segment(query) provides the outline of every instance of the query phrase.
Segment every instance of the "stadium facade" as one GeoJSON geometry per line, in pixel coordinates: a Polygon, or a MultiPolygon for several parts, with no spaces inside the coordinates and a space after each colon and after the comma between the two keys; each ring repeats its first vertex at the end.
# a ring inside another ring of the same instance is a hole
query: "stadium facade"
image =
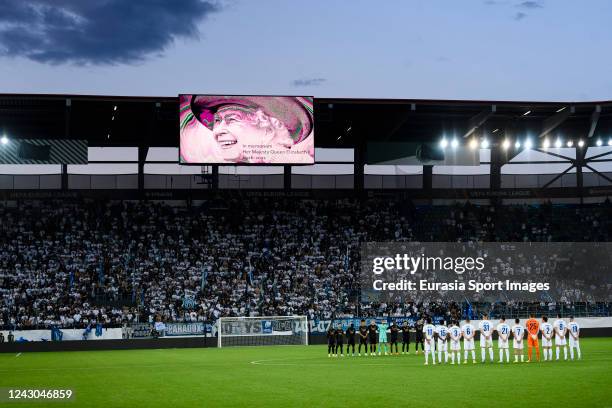
{"type": "Polygon", "coordinates": [[[309,195],[316,194],[404,194],[412,199],[435,200],[454,199],[491,200],[508,203],[538,201],[549,198],[559,202],[597,202],[611,194],[612,181],[612,102],[531,102],[341,99],[315,98],[316,166],[226,166],[222,165],[188,166],[178,164],[178,97],[130,97],[67,95],[0,95],[0,131],[8,142],[0,148],[23,139],[43,144],[88,143],[87,164],[68,154],[63,163],[43,164],[35,160],[23,161],[31,164],[17,166],[6,160],[0,166],[0,194],[5,198],[81,195],[170,199],[205,198],[221,190],[309,195]],[[374,163],[367,153],[375,143],[394,149],[404,143],[427,143],[436,147],[443,139],[465,150],[476,139],[479,159],[469,165],[433,164],[425,159],[407,164],[391,161],[374,163]]]}
{"type": "MultiPolygon", "coordinates": [[[[138,230],[148,228],[143,213],[161,221],[156,227],[178,242],[182,236],[167,225],[183,222],[213,231],[213,236],[230,234],[220,222],[202,222],[195,207],[202,206],[229,219],[231,214],[264,213],[274,207],[289,225],[302,225],[302,230],[278,226],[266,219],[266,227],[276,230],[275,243],[285,234],[299,234],[345,275],[331,273],[321,285],[310,285],[311,297],[295,310],[305,314],[307,302],[321,301],[335,281],[344,286],[333,293],[344,310],[334,305],[309,317],[310,330],[322,334],[334,319],[348,325],[356,316],[376,316],[373,306],[362,307],[358,286],[350,276],[360,240],[343,239],[342,234],[361,219],[372,221],[371,231],[366,226],[362,236],[372,241],[399,238],[409,240],[464,240],[477,239],[602,241],[609,238],[609,198],[612,194],[612,102],[547,102],[315,99],[315,165],[179,165],[179,100],[175,98],[63,95],[0,95],[0,202],[7,210],[2,214],[13,220],[36,213],[59,222],[65,212],[79,224],[98,229],[89,214],[126,214],[138,230]],[[327,217],[343,220],[321,241],[307,226],[327,230],[327,217]],[[547,208],[519,209],[514,204],[545,204],[547,208]],[[490,210],[504,204],[510,208],[506,213],[493,215],[490,210]],[[405,216],[407,221],[398,230],[395,221],[405,216]],[[527,231],[515,222],[520,221],[538,231],[527,231]],[[569,206],[548,211],[550,203],[569,206]],[[467,230],[455,231],[455,223],[462,223],[467,230]],[[510,225],[503,232],[491,225],[510,225]],[[184,208],[169,216],[174,207],[184,208]]],[[[103,288],[89,297],[98,303],[140,312],[154,304],[157,287],[146,286],[147,277],[128,278],[117,271],[134,270],[151,255],[132,247],[131,238],[146,246],[149,239],[127,234],[116,239],[115,251],[86,279],[125,281],[111,302],[103,288]]],[[[201,340],[181,337],[214,331],[210,313],[204,318],[186,322],[169,315],[168,331],[178,335],[164,346],[192,347],[202,345],[201,340]]],[[[73,348],[160,347],[155,338],[134,345],[115,338],[104,344],[29,346],[47,350],[73,348]]],[[[610,319],[609,303],[581,304],[570,309],[580,315],[610,319]]],[[[179,286],[181,314],[187,308],[185,301],[207,300],[215,295],[203,290],[211,281],[202,274],[200,295],[185,295],[179,286]]],[[[248,287],[272,288],[276,296],[283,290],[259,276],[247,276],[244,298],[254,299],[248,287]]],[[[130,322],[133,337],[150,337],[153,321],[130,322]]],[[[267,239],[258,220],[249,220],[235,230],[267,239]]],[[[231,292],[223,302],[221,316],[245,313],[231,310],[238,302],[231,292]]],[[[609,335],[607,323],[582,326],[592,335],[609,335]]],[[[258,305],[261,316],[279,313],[278,305],[258,305]]],[[[80,337],[83,328],[72,320],[65,334],[80,337]]],[[[280,267],[267,259],[253,266],[249,257],[248,268],[280,267]]],[[[508,307],[502,311],[523,318],[527,309],[508,307]]],[[[62,281],[71,288],[81,277],[65,274],[62,281]]],[[[301,295],[300,288],[292,287],[283,295],[289,299],[301,295]]],[[[157,272],[168,265],[146,265],[157,272]]],[[[126,335],[113,321],[118,336],[126,335]]],[[[293,277],[288,266],[284,279],[293,277]]],[[[198,270],[195,287],[201,283],[198,270]]],[[[20,350],[16,344],[5,350],[20,350]]],[[[106,232],[118,226],[110,223],[106,232]]]]}

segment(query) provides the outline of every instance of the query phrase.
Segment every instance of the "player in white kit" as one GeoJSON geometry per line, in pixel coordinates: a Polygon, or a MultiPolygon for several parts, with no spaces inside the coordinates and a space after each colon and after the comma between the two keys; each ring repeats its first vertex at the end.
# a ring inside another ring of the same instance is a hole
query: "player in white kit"
{"type": "Polygon", "coordinates": [[[488,315],[484,315],[482,319],[479,324],[480,339],[481,355],[481,360],[484,364],[485,361],[486,351],[487,348],[489,350],[489,354],[490,362],[494,362],[493,344],[492,339],[493,327],[491,323],[488,319],[488,315]]]}
{"type": "Polygon", "coordinates": [[[440,325],[436,326],[438,359],[438,362],[443,363],[442,356],[442,352],[444,352],[444,362],[447,363],[449,358],[448,351],[448,329],[446,326],[445,321],[442,321],[440,325]]]}
{"type": "Polygon", "coordinates": [[[434,337],[435,333],[435,326],[431,322],[431,318],[427,318],[427,324],[423,328],[425,351],[425,365],[429,365],[428,364],[429,355],[431,354],[432,360],[434,365],[436,364],[435,355],[435,341],[434,337]]]}
{"type": "Polygon", "coordinates": [[[524,362],[523,345],[523,341],[525,334],[526,330],[520,323],[520,319],[516,318],[515,320],[515,324],[512,328],[513,345],[514,353],[514,363],[517,363],[520,354],[520,362],[524,362]]]}
{"type": "Polygon", "coordinates": [[[503,355],[505,351],[506,360],[509,364],[510,359],[509,358],[509,346],[510,328],[505,321],[505,316],[502,316],[499,323],[496,328],[496,330],[498,333],[499,362],[499,363],[503,363],[503,355]]]}
{"type": "Polygon", "coordinates": [[[564,360],[568,360],[567,349],[566,337],[567,331],[567,326],[566,322],[562,319],[560,314],[557,314],[557,319],[553,324],[555,335],[556,356],[556,360],[559,360],[560,354],[560,349],[562,346],[564,353],[564,360]]]}
{"type": "Polygon", "coordinates": [[[450,339],[451,364],[454,364],[456,357],[457,361],[457,365],[461,363],[461,355],[460,340],[462,336],[461,328],[454,322],[449,329],[450,339]]]}
{"type": "Polygon", "coordinates": [[[547,316],[542,316],[542,325],[540,326],[540,330],[542,334],[543,361],[552,360],[552,339],[554,332],[553,327],[548,321],[547,316]]]}
{"type": "Polygon", "coordinates": [[[575,321],[573,316],[570,316],[570,320],[568,325],[570,358],[574,361],[574,347],[576,350],[578,359],[581,359],[581,352],[579,343],[580,329],[579,324],[575,321]]]}
{"type": "Polygon", "coordinates": [[[474,346],[474,342],[475,330],[474,326],[470,323],[470,319],[468,317],[465,324],[461,328],[464,341],[464,364],[467,364],[468,355],[468,351],[471,351],[472,359],[474,365],[476,362],[474,346]]]}

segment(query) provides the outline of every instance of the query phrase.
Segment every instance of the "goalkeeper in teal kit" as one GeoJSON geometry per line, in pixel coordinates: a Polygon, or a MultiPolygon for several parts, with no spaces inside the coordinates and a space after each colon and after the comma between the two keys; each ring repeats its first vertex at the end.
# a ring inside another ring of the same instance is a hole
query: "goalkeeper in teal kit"
{"type": "Polygon", "coordinates": [[[379,326],[378,325],[379,333],[378,355],[381,355],[382,350],[384,347],[384,355],[388,355],[387,334],[388,325],[386,320],[383,320],[379,326]]]}

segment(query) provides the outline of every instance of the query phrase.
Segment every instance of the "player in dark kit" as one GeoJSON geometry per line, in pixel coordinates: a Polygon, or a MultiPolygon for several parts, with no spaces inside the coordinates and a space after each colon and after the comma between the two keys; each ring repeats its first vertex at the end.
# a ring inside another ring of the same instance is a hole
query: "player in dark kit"
{"type": "Polygon", "coordinates": [[[410,332],[410,328],[405,320],[402,325],[401,331],[402,333],[402,354],[407,353],[405,354],[409,354],[410,332]]]}
{"type": "Polygon", "coordinates": [[[372,320],[370,325],[368,327],[368,338],[370,346],[370,353],[371,355],[375,355],[376,351],[376,347],[378,342],[378,327],[375,321],[376,320],[372,320]]]}
{"type": "Polygon", "coordinates": [[[330,324],[330,326],[327,332],[328,346],[328,357],[332,357],[332,355],[336,356],[336,338],[335,331],[332,324],[330,324]]]}
{"type": "Polygon", "coordinates": [[[394,344],[395,346],[395,355],[399,355],[398,346],[398,337],[400,329],[399,328],[395,322],[391,325],[390,330],[390,352],[393,356],[394,352],[394,344]]]}
{"type": "Polygon", "coordinates": [[[344,332],[340,323],[338,326],[336,330],[335,329],[336,345],[336,357],[338,353],[338,349],[340,349],[340,357],[344,357],[343,351],[344,337],[344,332]]]}
{"type": "Polygon", "coordinates": [[[419,354],[418,345],[421,344],[421,351],[424,351],[423,327],[423,323],[422,319],[421,319],[416,322],[415,329],[416,329],[415,342],[415,346],[416,354],[419,354]]]}
{"type": "Polygon", "coordinates": [[[353,324],[352,323],[346,331],[347,343],[347,355],[349,355],[350,349],[352,346],[352,356],[356,355],[355,354],[355,334],[356,332],[353,324]]]}
{"type": "Polygon", "coordinates": [[[359,340],[358,355],[361,356],[361,350],[362,344],[364,348],[364,352],[366,356],[368,355],[367,340],[368,332],[368,328],[364,319],[362,319],[360,323],[359,332],[359,340]]]}

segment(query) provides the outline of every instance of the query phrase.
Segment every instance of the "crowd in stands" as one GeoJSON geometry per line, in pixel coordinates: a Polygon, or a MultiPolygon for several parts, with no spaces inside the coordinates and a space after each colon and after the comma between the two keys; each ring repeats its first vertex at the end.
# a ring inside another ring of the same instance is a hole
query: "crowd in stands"
{"type": "MultiPolygon", "coordinates": [[[[14,329],[51,327],[80,328],[99,323],[109,327],[131,322],[176,321],[211,321],[223,316],[282,315],[300,314],[313,318],[386,315],[404,316],[443,313],[454,319],[461,314],[461,306],[445,304],[435,299],[401,303],[361,302],[359,277],[359,243],[377,241],[498,241],[502,242],[539,241],[609,241],[612,236],[612,207],[609,203],[581,206],[482,206],[467,204],[448,206],[416,206],[406,200],[356,199],[234,198],[208,201],[192,206],[172,206],[161,202],[101,201],[24,201],[14,205],[0,204],[0,327],[14,329]]],[[[581,300],[568,286],[565,298],[554,300],[559,302],[581,300]]]]}

